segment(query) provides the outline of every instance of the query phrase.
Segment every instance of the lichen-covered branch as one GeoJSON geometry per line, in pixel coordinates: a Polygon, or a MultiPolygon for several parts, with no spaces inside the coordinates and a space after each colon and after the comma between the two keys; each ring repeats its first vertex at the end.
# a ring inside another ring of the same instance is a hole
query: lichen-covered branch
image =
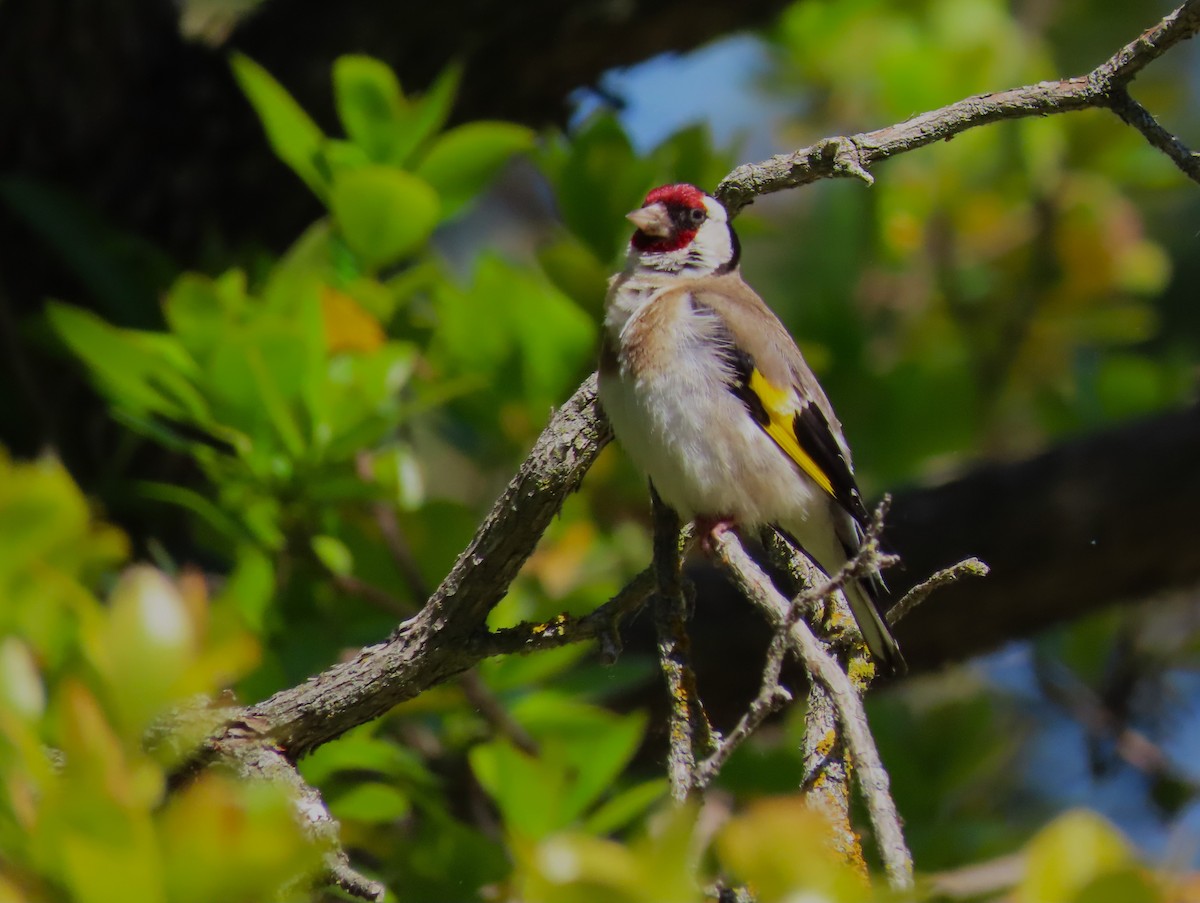
{"type": "Polygon", "coordinates": [[[709,754],[716,742],[698,693],[696,678],[690,662],[690,642],[687,630],[688,608],[681,568],[686,542],[681,539],[682,525],[677,515],[651,487],[654,517],[654,567],[657,583],[653,606],[660,666],[668,691],[668,771],[673,799],[683,802],[696,786],[697,757],[709,754]]]}
{"type": "Polygon", "coordinates": [[[619,623],[623,618],[639,609],[651,595],[656,585],[656,574],[653,567],[648,567],[636,576],[610,600],[586,615],[573,617],[564,613],[544,623],[524,623],[482,634],[471,640],[472,652],[482,658],[501,655],[530,653],[594,639],[600,640],[602,660],[611,663],[620,651],[619,623]]]}
{"type": "Polygon", "coordinates": [[[912,858],[904,840],[900,819],[890,792],[890,780],[883,766],[871,735],[861,700],[850,679],[834,657],[828,652],[802,618],[789,625],[793,605],[780,594],[764,571],[745,551],[731,530],[712,538],[715,553],[734,578],[739,588],[774,627],[787,629],[790,647],[802,662],[813,679],[820,682],[828,693],[837,714],[840,730],[858,772],[858,782],[872,823],[889,884],[896,889],[912,887],[912,858]]]}
{"type": "MultiPolygon", "coordinates": [[[[865,874],[867,869],[860,838],[851,819],[851,791],[853,765],[840,729],[838,711],[826,686],[809,675],[804,710],[804,732],[801,748],[803,767],[801,786],[810,805],[827,817],[830,831],[829,845],[847,861],[865,874]]],[[[853,619],[843,596],[835,592],[833,581],[774,530],[764,531],[763,540],[773,564],[787,573],[793,581],[788,631],[777,631],[776,637],[786,637],[796,618],[805,617],[810,624],[819,624],[827,631],[826,638],[835,645],[853,619]],[[822,587],[829,587],[828,592],[821,594],[822,587]]],[[[874,672],[865,649],[855,630],[853,643],[842,651],[849,656],[847,669],[856,692],[864,693],[874,672]]],[[[860,572],[879,555],[878,547],[883,517],[888,504],[886,500],[877,510],[869,536],[857,554],[839,573],[860,572]]]]}

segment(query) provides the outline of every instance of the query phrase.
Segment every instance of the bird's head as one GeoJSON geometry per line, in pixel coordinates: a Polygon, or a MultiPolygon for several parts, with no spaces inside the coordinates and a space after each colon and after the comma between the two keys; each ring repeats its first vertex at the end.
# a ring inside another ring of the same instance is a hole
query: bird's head
{"type": "Polygon", "coordinates": [[[640,208],[626,215],[637,228],[631,239],[630,256],[638,266],[665,272],[696,276],[727,272],[736,267],[739,255],[739,245],[725,209],[720,202],[690,184],[680,183],[658,187],[650,192],[640,208]]]}

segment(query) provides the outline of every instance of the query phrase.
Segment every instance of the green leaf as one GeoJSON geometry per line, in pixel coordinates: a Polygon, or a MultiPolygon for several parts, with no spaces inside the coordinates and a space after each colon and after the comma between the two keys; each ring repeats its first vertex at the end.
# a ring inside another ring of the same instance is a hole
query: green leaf
{"type": "Polygon", "coordinates": [[[236,80],[259,116],[269,142],[276,155],[294,171],[318,197],[324,200],[328,193],[328,184],[319,171],[317,160],[325,136],[289,93],[263,67],[244,55],[234,54],[231,58],[231,66],[236,80]]]}
{"type": "Polygon", "coordinates": [[[46,690],[33,651],[24,641],[12,634],[0,639],[0,702],[6,711],[23,720],[34,721],[44,713],[46,702],[46,690]]]}
{"type": "Polygon", "coordinates": [[[338,229],[350,248],[368,269],[374,270],[395,262],[421,245],[429,238],[438,219],[439,205],[437,194],[425,181],[402,171],[380,166],[369,166],[358,170],[340,173],[335,179],[331,197],[331,207],[338,229]]]}
{"type": "Polygon", "coordinates": [[[1167,903],[1171,898],[1158,886],[1150,873],[1142,866],[1132,865],[1124,869],[1096,877],[1073,899],[1071,903],[1167,903]]]}
{"type": "Polygon", "coordinates": [[[404,817],[411,811],[411,802],[405,794],[391,785],[375,782],[368,782],[357,785],[330,801],[330,809],[335,818],[355,820],[372,824],[391,822],[404,817]]]}
{"type": "Polygon", "coordinates": [[[482,373],[490,378],[508,377],[510,367],[520,375],[518,385],[531,410],[559,402],[568,385],[581,376],[593,353],[596,325],[589,316],[536,272],[510,264],[494,254],[484,254],[478,262],[473,286],[466,293],[454,286],[444,286],[438,295],[439,328],[433,349],[448,360],[456,373],[482,373]],[[479,329],[481,321],[489,324],[489,329],[479,329]]]}
{"type": "Polygon", "coordinates": [[[178,682],[192,660],[198,639],[184,599],[178,589],[160,570],[144,565],[128,568],[109,596],[108,623],[98,667],[109,679],[117,709],[124,715],[134,736],[180,694],[178,682]]]}
{"type": "Polygon", "coordinates": [[[585,643],[554,649],[548,649],[521,656],[510,656],[485,660],[481,665],[491,688],[498,692],[522,689],[536,684],[564,679],[580,661],[591,653],[585,643]]]}
{"type": "Polygon", "coordinates": [[[372,455],[372,471],[376,482],[390,497],[392,502],[402,511],[417,511],[426,499],[425,483],[420,460],[410,444],[402,442],[397,442],[372,455]]]}
{"type": "Polygon", "coordinates": [[[348,55],[337,58],[333,68],[333,80],[337,112],[348,135],[374,162],[383,163],[392,162],[398,146],[402,121],[408,106],[403,96],[400,85],[392,69],[380,60],[361,55],[348,55]]]}
{"type": "Polygon", "coordinates": [[[343,541],[333,536],[325,535],[319,535],[311,538],[311,546],[314,553],[324,566],[333,574],[337,576],[346,576],[352,573],[354,567],[353,554],[343,541]]]}
{"type": "Polygon", "coordinates": [[[93,580],[117,566],[128,555],[128,543],[118,531],[89,522],[89,503],[59,461],[48,456],[32,462],[12,464],[0,447],[0,600],[0,635],[16,633],[31,645],[39,664],[52,669],[60,664],[60,654],[69,654],[69,644],[76,640],[73,625],[80,607],[79,580],[93,580]]]}
{"type": "Polygon", "coordinates": [[[219,506],[206,497],[191,489],[171,484],[152,481],[139,481],[133,487],[140,498],[178,506],[187,511],[214,532],[233,543],[247,538],[247,532],[238,522],[219,506]]]}
{"type": "Polygon", "coordinates": [[[143,412],[153,412],[198,423],[209,422],[207,402],[190,381],[196,374],[196,365],[174,337],[162,334],[118,329],[105,322],[93,313],[58,302],[47,304],[45,316],[52,329],[87,366],[101,389],[110,396],[116,405],[143,412]]]}
{"type": "Polygon", "coordinates": [[[390,162],[396,165],[408,165],[417,151],[439,130],[443,127],[449,116],[461,77],[462,69],[457,65],[449,65],[438,77],[425,93],[414,105],[401,136],[393,150],[393,157],[390,162]]]}
{"type": "Polygon", "coordinates": [[[563,794],[560,815],[563,826],[575,821],[609,788],[634,755],[645,733],[646,717],[640,713],[618,716],[598,707],[583,704],[550,691],[528,695],[513,709],[513,715],[543,746],[545,756],[558,758],[567,763],[567,771],[572,777],[563,794]]]}
{"type": "Polygon", "coordinates": [[[282,360],[290,356],[287,349],[277,345],[273,347],[265,343],[261,346],[245,348],[245,361],[252,378],[249,387],[252,393],[261,403],[268,420],[275,427],[275,432],[292,458],[302,457],[306,443],[286,389],[281,388],[280,381],[292,379],[292,360],[287,360],[288,366],[282,369],[272,366],[270,351],[279,352],[278,358],[282,360]]]}
{"type": "Polygon", "coordinates": [[[573,235],[566,233],[554,241],[540,248],[536,254],[543,270],[553,283],[583,309],[592,313],[598,320],[606,296],[609,273],[608,267],[596,257],[590,248],[573,235]]]}
{"type": "Polygon", "coordinates": [[[339,173],[359,169],[371,164],[372,158],[363,148],[352,142],[336,139],[330,139],[323,142],[317,155],[315,164],[324,182],[331,184],[339,173]]]}
{"type": "Polygon", "coordinates": [[[539,839],[562,827],[564,823],[560,814],[567,778],[563,763],[532,757],[516,748],[506,739],[499,739],[473,747],[468,754],[470,765],[477,779],[495,802],[508,829],[528,838],[539,839]]]}
{"type": "Polygon", "coordinates": [[[231,603],[248,625],[257,632],[262,631],[276,591],[276,577],[273,558],[260,547],[249,543],[241,543],[236,547],[235,566],[220,591],[220,601],[231,603]]]}
{"type": "Polygon", "coordinates": [[[1109,823],[1096,813],[1084,810],[1075,810],[1060,816],[1035,836],[1026,849],[1026,869],[1014,898],[1021,903],[1058,903],[1074,899],[1079,892],[1106,874],[1121,869],[1131,862],[1131,851],[1125,840],[1109,823]]]}
{"type": "Polygon", "coordinates": [[[631,233],[624,216],[639,205],[654,180],[655,170],[654,161],[637,157],[625,132],[615,117],[606,114],[593,118],[572,138],[565,156],[558,161],[552,176],[564,220],[570,230],[584,242],[600,261],[612,261],[631,233]]]}
{"type": "Polygon", "coordinates": [[[301,761],[299,768],[306,781],[317,784],[328,781],[339,772],[371,772],[387,777],[396,783],[426,788],[437,788],[437,782],[417,754],[393,741],[370,735],[377,725],[365,725],[348,733],[334,742],[324,745],[301,761]]]}
{"type": "Polygon", "coordinates": [[[245,276],[239,271],[231,271],[218,282],[193,273],[185,273],[173,285],[164,303],[164,312],[169,326],[191,354],[200,359],[208,355],[223,339],[230,314],[245,305],[245,276]]]}
{"type": "Polygon", "coordinates": [[[605,835],[615,833],[628,825],[665,797],[669,788],[668,780],[661,778],[655,778],[635,785],[615,795],[600,806],[586,820],[584,824],[587,831],[597,835],[605,835]]]}
{"type": "Polygon", "coordinates": [[[440,193],[444,217],[450,217],[479,195],[507,160],[515,154],[533,148],[534,133],[526,127],[504,122],[472,122],[454,128],[438,138],[415,171],[440,193]]]}
{"type": "Polygon", "coordinates": [[[62,873],[57,877],[70,887],[70,899],[79,903],[103,903],[111,899],[112,888],[120,887],[121,898],[132,903],[163,903],[162,866],[153,833],[138,822],[135,827],[101,833],[78,830],[65,832],[60,857],[62,873]]]}

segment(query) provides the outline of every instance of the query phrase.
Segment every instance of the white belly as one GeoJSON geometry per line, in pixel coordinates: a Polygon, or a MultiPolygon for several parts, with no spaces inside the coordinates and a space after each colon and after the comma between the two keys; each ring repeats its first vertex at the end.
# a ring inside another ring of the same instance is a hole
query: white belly
{"type": "Polygon", "coordinates": [[[813,505],[825,505],[825,494],[802,473],[758,425],[741,402],[726,386],[715,356],[707,366],[695,363],[635,377],[630,373],[601,375],[600,398],[617,438],[637,467],[649,476],[662,499],[687,520],[695,517],[730,518],[746,528],[775,522],[801,528],[813,505]]]}

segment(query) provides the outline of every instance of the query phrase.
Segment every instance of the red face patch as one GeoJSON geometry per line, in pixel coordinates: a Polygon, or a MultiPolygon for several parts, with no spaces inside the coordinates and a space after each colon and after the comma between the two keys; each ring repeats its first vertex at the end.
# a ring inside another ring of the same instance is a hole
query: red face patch
{"type": "Polygon", "coordinates": [[[643,203],[643,208],[660,202],[666,207],[676,225],[668,236],[652,236],[636,230],[630,242],[639,252],[664,253],[680,250],[690,244],[697,234],[699,223],[690,219],[690,212],[696,210],[705,211],[705,193],[691,184],[677,183],[658,187],[649,192],[643,203]]]}
{"type": "Polygon", "coordinates": [[[661,202],[669,206],[676,204],[683,207],[704,209],[705,194],[693,185],[685,183],[678,183],[658,187],[652,190],[646,197],[642,206],[648,206],[654,203],[661,202]]]}

